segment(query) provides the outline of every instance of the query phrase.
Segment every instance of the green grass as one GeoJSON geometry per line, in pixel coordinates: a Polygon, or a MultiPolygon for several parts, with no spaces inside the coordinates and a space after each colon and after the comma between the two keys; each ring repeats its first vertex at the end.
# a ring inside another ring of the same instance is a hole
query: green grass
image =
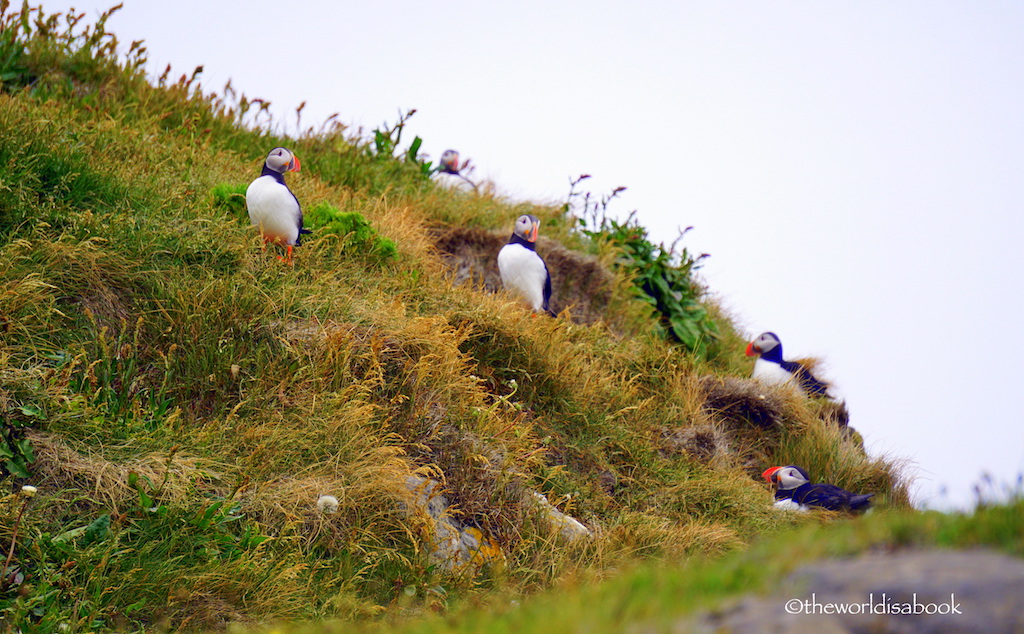
{"type": "Polygon", "coordinates": [[[3,448],[21,461],[2,472],[11,491],[28,482],[39,487],[15,538],[13,524],[24,502],[14,494],[0,502],[0,544],[16,543],[8,583],[0,588],[0,614],[5,621],[39,629],[66,623],[71,631],[217,628],[232,623],[336,619],[384,623],[427,607],[493,604],[590,579],[611,578],[644,562],[682,562],[732,553],[799,520],[774,514],[760,471],[770,464],[797,462],[840,485],[877,492],[882,508],[908,508],[907,477],[899,459],[869,457],[829,420],[822,404],[750,385],[741,334],[713,304],[700,304],[718,339],[699,356],[667,340],[655,309],[631,293],[632,272],[608,273],[613,287],[595,322],[534,317],[508,295],[453,281],[453,270],[435,244],[436,235],[455,225],[506,235],[515,216],[529,212],[543,218],[546,237],[606,265],[616,257],[614,245],[586,238],[567,209],[506,201],[485,185],[480,194],[448,191],[430,181],[430,167],[401,136],[409,115],[361,140],[332,120],[288,139],[259,102],[227,86],[217,94],[203,89],[199,72],[146,81],[144,46],[118,60],[114,35],[71,16],[17,9],[0,2],[0,411],[4,420],[3,448]],[[459,517],[500,543],[503,558],[473,574],[449,574],[430,564],[421,527],[403,512],[405,477],[417,473],[441,479],[459,517]],[[270,147],[293,147],[305,169],[288,178],[313,229],[288,267],[263,248],[245,213],[244,192],[270,147]],[[566,544],[523,501],[534,490],[593,529],[595,538],[566,544]],[[674,435],[690,430],[717,440],[712,461],[674,435]],[[324,492],[340,498],[338,513],[321,515],[314,502],[324,492]],[[707,385],[730,382],[715,408],[707,385]],[[768,412],[774,423],[763,429],[749,402],[768,412]]]}

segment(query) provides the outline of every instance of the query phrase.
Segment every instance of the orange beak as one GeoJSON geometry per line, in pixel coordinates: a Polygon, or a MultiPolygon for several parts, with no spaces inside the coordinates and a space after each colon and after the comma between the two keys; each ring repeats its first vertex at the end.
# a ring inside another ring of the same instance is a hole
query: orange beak
{"type": "Polygon", "coordinates": [[[539,229],[539,223],[533,223],[532,228],[527,238],[529,242],[534,243],[537,241],[539,229]]]}
{"type": "Polygon", "coordinates": [[[750,357],[754,356],[758,356],[760,354],[760,350],[754,347],[754,343],[753,341],[748,344],[745,352],[746,356],[750,357]]]}
{"type": "Polygon", "coordinates": [[[291,171],[298,172],[300,171],[300,161],[297,156],[293,155],[293,158],[288,167],[287,171],[291,171]]]}
{"type": "Polygon", "coordinates": [[[782,468],[781,466],[776,466],[768,469],[763,472],[762,476],[765,480],[769,482],[773,482],[772,477],[774,476],[775,472],[782,468]]]}

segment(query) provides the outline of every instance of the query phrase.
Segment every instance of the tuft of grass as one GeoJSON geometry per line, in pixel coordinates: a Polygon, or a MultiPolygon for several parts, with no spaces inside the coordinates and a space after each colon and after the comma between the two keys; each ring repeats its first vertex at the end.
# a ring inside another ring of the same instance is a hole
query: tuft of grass
{"type": "Polygon", "coordinates": [[[231,217],[240,220],[248,220],[248,213],[245,195],[247,190],[248,185],[237,185],[226,183],[219,183],[211,191],[214,208],[222,210],[231,217]]]}

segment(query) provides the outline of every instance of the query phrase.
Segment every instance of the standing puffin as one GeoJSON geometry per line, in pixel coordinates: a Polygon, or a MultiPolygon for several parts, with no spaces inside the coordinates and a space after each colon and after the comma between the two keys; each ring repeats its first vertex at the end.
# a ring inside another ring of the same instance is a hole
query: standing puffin
{"type": "Polygon", "coordinates": [[[503,284],[505,288],[523,297],[535,312],[543,311],[552,316],[556,315],[550,308],[550,299],[552,292],[551,278],[545,262],[535,251],[535,245],[538,235],[540,220],[533,215],[525,214],[517,218],[510,240],[499,252],[497,261],[503,284]]]}
{"type": "Polygon", "coordinates": [[[775,507],[799,510],[806,510],[812,507],[816,507],[834,511],[865,511],[870,505],[870,498],[875,494],[854,494],[832,484],[811,484],[809,476],[805,470],[796,465],[770,467],[761,476],[767,481],[777,486],[775,497],[775,507]]]}
{"type": "Polygon", "coordinates": [[[783,360],[783,348],[778,336],[771,332],[764,332],[748,344],[746,351],[746,356],[757,356],[752,377],[765,383],[773,385],[793,385],[799,387],[805,393],[811,396],[827,396],[828,385],[814,377],[805,366],[797,362],[783,360]]]}
{"type": "MultiPolygon", "coordinates": [[[[479,191],[476,184],[461,172],[467,171],[470,164],[470,160],[460,163],[460,157],[459,152],[453,149],[449,149],[444,151],[440,159],[437,173],[454,177],[471,186],[475,192],[479,191]]],[[[451,179],[442,179],[442,181],[451,184],[451,179]]]]}
{"type": "Polygon", "coordinates": [[[294,194],[287,186],[284,179],[284,173],[288,171],[298,172],[300,168],[300,160],[287,148],[279,147],[272,149],[266,159],[260,176],[249,185],[246,192],[246,201],[249,215],[252,225],[258,227],[265,243],[269,242],[286,247],[286,257],[279,258],[290,264],[292,260],[292,247],[301,245],[300,234],[309,234],[309,230],[303,228],[303,216],[300,205],[294,194]]]}

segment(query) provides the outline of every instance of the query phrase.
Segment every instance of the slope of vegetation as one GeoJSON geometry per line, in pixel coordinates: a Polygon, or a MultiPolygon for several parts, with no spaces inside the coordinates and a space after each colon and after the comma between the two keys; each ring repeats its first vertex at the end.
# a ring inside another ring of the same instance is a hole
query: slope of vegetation
{"type": "MultiPolygon", "coordinates": [[[[414,620],[383,620],[358,626],[345,622],[252,629],[253,633],[271,630],[291,634],[328,634],[336,632],[376,632],[450,634],[477,632],[499,633],[528,632],[540,634],[566,632],[614,633],[618,632],[751,631],[745,630],[721,630],[701,623],[701,617],[717,611],[729,611],[740,599],[769,594],[789,574],[820,559],[847,560],[873,551],[895,556],[903,553],[962,549],[977,553],[987,550],[1018,557],[1024,557],[1024,501],[1019,486],[1007,502],[997,505],[981,503],[972,512],[947,514],[936,512],[898,511],[824,525],[813,524],[794,527],[753,543],[750,548],[721,557],[696,556],[680,564],[646,563],[629,567],[613,577],[601,580],[583,574],[562,580],[556,589],[519,602],[498,595],[443,615],[427,613],[414,620]]],[[[961,588],[951,587],[947,590],[964,599],[962,629],[979,629],[981,597],[965,594],[961,588]]],[[[924,616],[907,618],[898,630],[877,626],[866,631],[942,631],[924,616]]],[[[764,623],[761,631],[822,631],[821,622],[807,619],[776,630],[773,623],[764,623]]],[[[781,606],[786,598],[772,597],[781,606]]]]}
{"type": "Polygon", "coordinates": [[[201,68],[172,82],[170,68],[152,83],[144,76],[145,47],[134,42],[125,55],[103,25],[26,6],[15,11],[3,0],[0,7],[0,402],[5,490],[38,487],[30,501],[15,493],[0,501],[0,545],[14,547],[0,579],[0,617],[6,625],[49,631],[205,629],[250,623],[327,619],[372,620],[446,609],[489,596],[522,596],[577,577],[602,578],[640,560],[675,561],[726,553],[797,522],[830,522],[830,517],[796,518],[774,512],[759,472],[768,465],[797,462],[818,476],[854,490],[875,491],[881,508],[909,506],[900,463],[868,456],[836,420],[834,405],[750,384],[742,337],[691,277],[698,259],[648,244],[641,227],[601,222],[582,226],[579,206],[545,207],[503,199],[491,186],[470,194],[437,186],[430,162],[401,140],[407,117],[363,140],[332,120],[289,138],[275,128],[264,103],[226,87],[209,94],[200,85],[201,68]],[[314,230],[291,267],[281,264],[249,225],[240,196],[270,148],[286,144],[302,159],[303,172],[289,178],[314,230]],[[516,216],[527,211],[543,219],[541,251],[553,265],[560,318],[537,318],[482,279],[516,216]],[[445,567],[430,557],[431,526],[409,512],[416,478],[442,482],[453,515],[495,547],[467,566],[445,567]],[[537,493],[590,529],[588,538],[568,539],[532,501],[537,493]],[[474,245],[476,256],[460,278],[455,252],[474,245]],[[333,514],[317,508],[321,494],[338,499],[333,514]]]}

